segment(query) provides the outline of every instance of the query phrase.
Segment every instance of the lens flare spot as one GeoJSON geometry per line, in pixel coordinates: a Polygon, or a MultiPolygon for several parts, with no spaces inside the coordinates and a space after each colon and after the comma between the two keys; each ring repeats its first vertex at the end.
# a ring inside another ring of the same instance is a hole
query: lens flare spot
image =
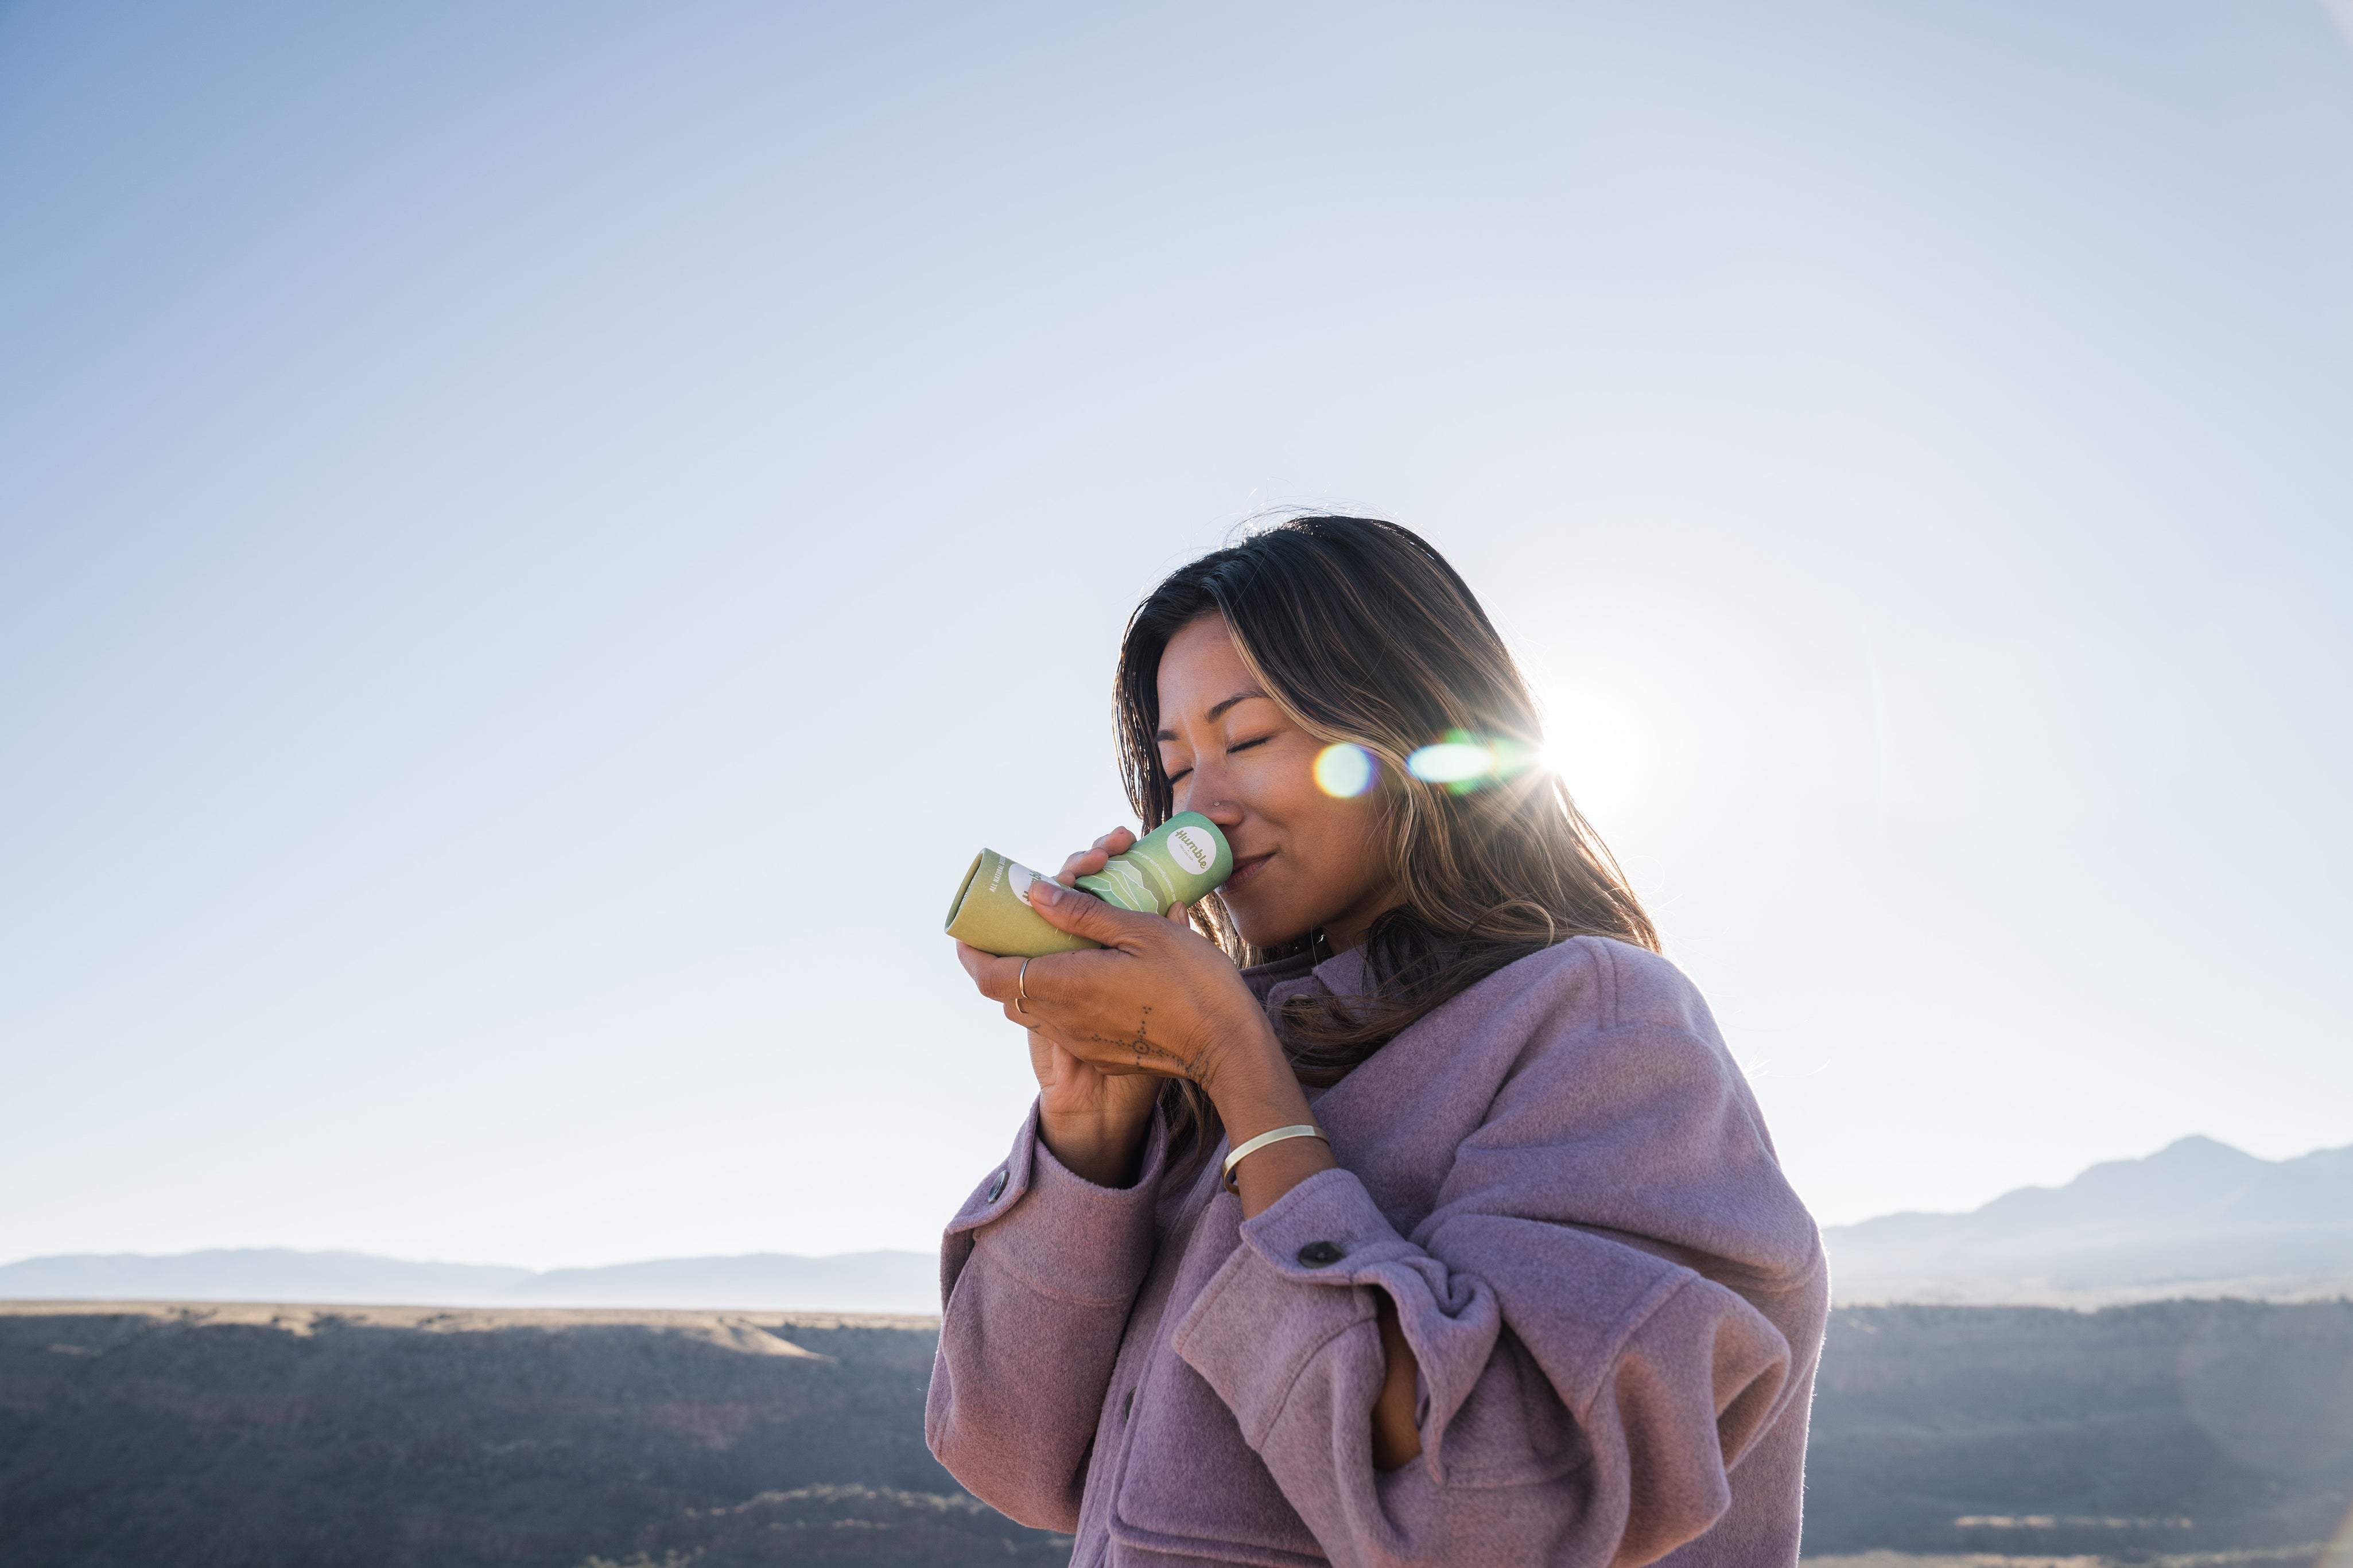
{"type": "Polygon", "coordinates": [[[1352,743],[1341,742],[1324,747],[1316,757],[1314,769],[1316,784],[1328,795],[1344,798],[1357,796],[1370,788],[1378,773],[1377,759],[1367,749],[1352,743]]]}
{"type": "Polygon", "coordinates": [[[1461,784],[1486,777],[1495,772],[1495,755],[1488,746],[1474,742],[1450,740],[1417,749],[1407,757],[1407,770],[1415,777],[1428,783],[1446,784],[1461,784]]]}
{"type": "Polygon", "coordinates": [[[1452,730],[1439,742],[1417,749],[1407,758],[1406,768],[1415,778],[1443,786],[1454,794],[1469,793],[1507,780],[1542,765],[1539,752],[1508,736],[1487,738],[1452,730]]]}
{"type": "Polygon", "coordinates": [[[2337,1533],[2317,1561],[2315,1568],[2353,1568],[2353,1512],[2348,1512],[2337,1533]]]}

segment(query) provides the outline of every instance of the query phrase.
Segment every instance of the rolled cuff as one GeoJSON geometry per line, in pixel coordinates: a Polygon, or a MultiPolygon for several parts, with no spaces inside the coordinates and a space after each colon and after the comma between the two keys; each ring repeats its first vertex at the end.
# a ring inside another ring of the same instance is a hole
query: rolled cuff
{"type": "Polygon", "coordinates": [[[1171,1347],[1224,1399],[1253,1449],[1263,1446],[1300,1375],[1335,1338],[1374,1320],[1377,1309],[1370,1289],[1379,1267],[1425,1256],[1395,1231],[1353,1173],[1336,1168],[1307,1178],[1240,1228],[1243,1243],[1221,1267],[1174,1331],[1171,1347]]]}
{"type": "Polygon", "coordinates": [[[1005,1161],[981,1180],[946,1227],[943,1249],[943,1301],[976,1249],[985,1249],[987,1263],[1045,1295],[1088,1303],[1125,1300],[1139,1287],[1150,1263],[1158,1187],[1166,1160],[1166,1125],[1157,1111],[1152,1115],[1138,1179],[1129,1188],[1104,1188],[1074,1173],[1055,1158],[1039,1135],[1034,1104],[1005,1161]]]}

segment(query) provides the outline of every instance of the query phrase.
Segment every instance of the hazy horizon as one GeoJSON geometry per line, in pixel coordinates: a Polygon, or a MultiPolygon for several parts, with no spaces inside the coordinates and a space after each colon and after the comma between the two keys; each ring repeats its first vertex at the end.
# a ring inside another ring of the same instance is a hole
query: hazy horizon
{"type": "MultiPolygon", "coordinates": [[[[297,1247],[250,1246],[236,1247],[191,1248],[174,1252],[92,1252],[89,1250],[0,1258],[0,1271],[21,1263],[71,1258],[165,1260],[213,1253],[272,1253],[312,1257],[347,1257],[427,1267],[512,1271],[535,1277],[565,1272],[592,1272],[649,1264],[723,1262],[771,1258],[810,1262],[829,1262],[890,1254],[931,1259],[936,1249],[856,1247],[824,1253],[791,1253],[771,1248],[755,1248],[732,1253],[630,1258],[596,1265],[560,1265],[537,1269],[499,1259],[428,1257],[401,1258],[337,1247],[297,1247]]],[[[2186,1144],[2220,1142],[2190,1133],[2147,1154],[2091,1165],[2056,1186],[2027,1186],[2011,1189],[1987,1201],[1992,1203],[2024,1193],[2061,1191],[2099,1169],[2150,1162],[2186,1144]]],[[[1929,1211],[1900,1210],[1848,1222],[1847,1228],[1876,1219],[1963,1218],[1987,1206],[1983,1204],[1966,1210],[1929,1211]]],[[[2276,1164],[2333,1153],[2353,1152],[2353,1144],[2342,1149],[2316,1149],[2266,1163],[2276,1164]]],[[[2245,1153],[2231,1145],[2221,1144],[2231,1153],[2245,1153]]]]}
{"type": "Polygon", "coordinates": [[[0,247],[0,1258],[278,1245],[545,1268],[729,1253],[919,1249],[1006,1149],[1031,1090],[1018,1036],[972,996],[936,926],[955,874],[981,844],[1042,861],[1123,820],[1104,694],[1121,621],[1156,576],[1272,507],[1373,510],[1425,531],[1481,594],[1541,690],[1560,764],[1750,1071],[1788,1171],[1826,1226],[1906,1209],[1951,1212],[2200,1132],[2268,1159],[2353,1142],[2350,740],[2337,713],[2353,660],[2353,51],[2313,0],[2004,1],[1952,14],[1809,0],[1788,7],[926,9],[309,7],[22,5],[0,12],[0,226],[39,242],[0,247]]]}
{"type": "MultiPolygon", "coordinates": [[[[1966,1214],[1902,1212],[1823,1231],[1837,1307],[1870,1303],[2034,1305],[2086,1309],[2178,1300],[2294,1301],[2353,1300],[2353,1144],[2272,1163],[2203,1136],[2189,1136],[2140,1159],[2094,1164],[2062,1187],[2021,1187],[1966,1214]]],[[[509,1265],[393,1258],[357,1252],[260,1248],[162,1254],[62,1255],[0,1262],[0,1301],[114,1301],[884,1312],[934,1315],[939,1312],[937,1256],[929,1249],[870,1250],[814,1257],[774,1252],[643,1259],[597,1268],[537,1271],[509,1265]]]]}

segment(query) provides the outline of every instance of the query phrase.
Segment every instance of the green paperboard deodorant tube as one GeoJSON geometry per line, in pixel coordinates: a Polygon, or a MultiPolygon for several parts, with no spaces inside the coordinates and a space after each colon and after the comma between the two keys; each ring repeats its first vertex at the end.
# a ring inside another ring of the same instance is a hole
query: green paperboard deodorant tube
{"type": "MultiPolygon", "coordinates": [[[[1206,816],[1187,811],[1176,816],[1108,863],[1103,872],[1078,879],[1078,886],[1113,905],[1140,912],[1163,915],[1173,904],[1191,902],[1220,885],[1232,873],[1232,851],[1218,827],[1206,816]]],[[[1055,929],[1030,907],[1027,894],[1032,882],[1048,879],[991,849],[978,853],[957,889],[944,925],[947,934],[995,955],[1029,957],[1096,947],[1101,944],[1055,929]]]]}

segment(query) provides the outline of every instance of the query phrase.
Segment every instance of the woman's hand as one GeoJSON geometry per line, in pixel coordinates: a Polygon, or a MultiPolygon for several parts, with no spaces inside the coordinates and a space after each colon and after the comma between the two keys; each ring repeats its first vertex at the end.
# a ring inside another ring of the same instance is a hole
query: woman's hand
{"type": "MultiPolygon", "coordinates": [[[[1032,1030],[1033,1065],[1050,1099],[1041,1127],[1057,1156],[1071,1163],[1058,1140],[1067,1138],[1090,1164],[1117,1155],[1124,1176],[1140,1144],[1159,1077],[1189,1078],[1208,1091],[1235,1142],[1278,1126],[1311,1121],[1306,1103],[1261,1008],[1223,952],[1191,930],[1179,908],[1163,919],[1118,909],[1067,886],[1134,844],[1133,836],[1121,829],[1066,863],[1055,883],[1033,883],[1029,903],[1050,924],[1103,944],[1100,949],[1028,960],[1025,999],[1021,959],[997,958],[961,946],[958,954],[983,994],[1003,1005],[1007,1017],[1032,1030]],[[1134,1118],[1125,1140],[1116,1137],[1124,1112],[1134,1118]]],[[[1253,1156],[1243,1164],[1245,1208],[1253,1213],[1311,1171],[1331,1162],[1321,1142],[1297,1139],[1253,1156]],[[1253,1168],[1289,1175],[1258,1204],[1250,1203],[1253,1168]]]]}
{"type": "MultiPolygon", "coordinates": [[[[1162,1079],[1148,1075],[1107,1073],[1081,1059],[1039,1029],[1029,1034],[1031,1064],[1039,1086],[1040,1134],[1051,1152],[1070,1170],[1096,1184],[1116,1188],[1132,1185],[1162,1079]]],[[[959,943],[959,957],[990,957],[959,943]]]]}
{"type": "Polygon", "coordinates": [[[1028,901],[1049,924],[1103,944],[1101,950],[1041,956],[1026,962],[961,949],[959,954],[982,993],[1003,1005],[1006,1015],[1104,1079],[1143,1075],[1189,1078],[1213,1091],[1238,1058],[1251,1066],[1282,1061],[1261,1008],[1224,952],[1192,931],[1180,906],[1162,918],[1119,909],[1072,887],[1077,877],[1099,872],[1111,856],[1132,847],[1134,836],[1119,829],[1068,860],[1054,881],[1031,884],[1028,901]]]}
{"type": "MultiPolygon", "coordinates": [[[[1029,901],[1050,925],[1103,944],[1100,949],[1026,960],[998,958],[959,942],[958,956],[980,990],[1030,1032],[1032,1063],[1039,1082],[1041,1134],[1066,1168],[1102,1185],[1130,1185],[1162,1078],[1187,1077],[1210,1093],[1232,1145],[1275,1128],[1313,1122],[1311,1110],[1261,1006],[1225,952],[1191,930],[1181,905],[1161,920],[1113,907],[1072,886],[1134,845],[1134,836],[1120,828],[1067,861],[1054,882],[1033,883],[1029,901]]],[[[1385,1294],[1379,1297],[1385,1379],[1371,1415],[1375,1464],[1391,1469],[1418,1456],[1416,1361],[1385,1294]]],[[[1243,1160],[1235,1172],[1244,1215],[1253,1218],[1300,1183],[1336,1164],[1325,1142],[1295,1137],[1268,1145],[1243,1160]]]]}
{"type": "MultiPolygon", "coordinates": [[[[1008,1016],[1028,1027],[1031,1065],[1039,1087],[1040,1133],[1051,1152],[1071,1171],[1103,1186],[1124,1187],[1133,1182],[1162,1079],[1125,1067],[1106,1068],[1082,1059],[1039,1025],[1039,1016],[1008,1006],[1008,1016]]],[[[1133,847],[1136,836],[1120,827],[1096,840],[1090,849],[1069,856],[1055,879],[1063,886],[1074,886],[1077,877],[1102,872],[1111,856],[1133,847]]],[[[979,979],[978,964],[997,963],[996,957],[958,943],[959,960],[979,979]]],[[[1021,961],[1012,959],[1018,996],[1021,961]]]]}

